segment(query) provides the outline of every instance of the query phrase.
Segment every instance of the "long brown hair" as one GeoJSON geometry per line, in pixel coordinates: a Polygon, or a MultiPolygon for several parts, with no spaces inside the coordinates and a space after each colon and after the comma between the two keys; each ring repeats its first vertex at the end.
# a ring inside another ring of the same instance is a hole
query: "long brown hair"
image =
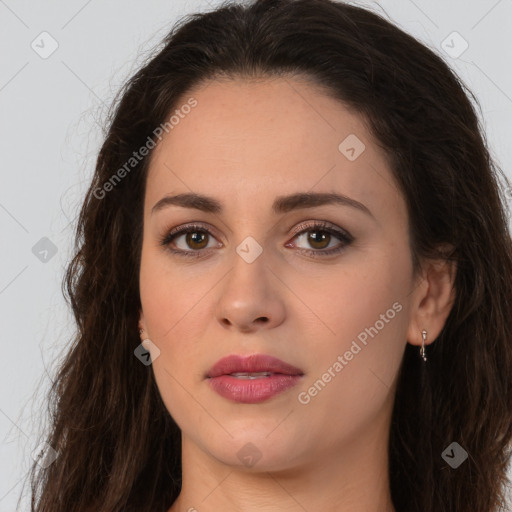
{"type": "Polygon", "coordinates": [[[417,272],[424,257],[452,258],[457,262],[455,302],[440,336],[429,348],[427,365],[419,359],[417,347],[407,344],[399,376],[389,442],[389,467],[392,498],[397,512],[495,512],[504,507],[512,429],[512,243],[508,230],[505,194],[500,193],[500,182],[509,184],[506,177],[491,158],[473,103],[479,103],[441,57],[375,13],[331,0],[259,0],[238,5],[227,3],[208,13],[190,15],[175,25],[153,57],[126,83],[113,105],[92,181],[81,209],[76,232],[75,253],[64,278],[63,290],[76,319],[77,331],[50,392],[51,428],[45,440],[59,455],[46,469],[35,463],[31,471],[32,512],[165,512],[179,495],[181,483],[181,433],[161,400],[152,371],[133,355],[139,343],[138,320],[141,305],[138,286],[145,186],[150,154],[127,168],[134,151],[158,139],[155,129],[163,124],[192,87],[213,78],[304,76],[362,116],[389,157],[394,175],[406,200],[409,215],[411,256],[417,272]],[[443,455],[454,441],[467,452],[468,459],[454,470],[443,455]],[[438,251],[446,244],[454,248],[450,255],[438,251]]]}

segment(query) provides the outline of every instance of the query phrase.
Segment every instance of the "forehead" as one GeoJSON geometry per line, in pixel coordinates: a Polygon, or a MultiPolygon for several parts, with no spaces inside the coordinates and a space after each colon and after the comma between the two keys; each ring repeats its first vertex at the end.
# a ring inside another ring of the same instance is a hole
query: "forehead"
{"type": "Polygon", "coordinates": [[[357,199],[385,200],[383,184],[387,185],[389,194],[397,194],[384,152],[378,147],[360,115],[348,109],[346,105],[326,95],[312,83],[290,78],[255,79],[211,80],[184,95],[174,108],[179,111],[191,97],[198,103],[191,109],[184,109],[177,122],[156,147],[153,153],[148,175],[147,196],[153,203],[164,193],[190,191],[227,197],[245,201],[250,193],[255,201],[265,200],[274,188],[277,195],[309,190],[336,191],[353,195],[357,199]]]}

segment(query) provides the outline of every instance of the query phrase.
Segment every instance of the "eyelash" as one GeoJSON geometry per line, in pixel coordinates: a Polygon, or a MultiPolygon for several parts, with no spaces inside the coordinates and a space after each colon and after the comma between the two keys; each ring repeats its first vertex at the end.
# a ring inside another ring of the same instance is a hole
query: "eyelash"
{"type": "MultiPolygon", "coordinates": [[[[304,223],[297,226],[298,231],[293,236],[292,240],[304,233],[318,231],[333,235],[341,241],[343,245],[326,250],[304,249],[297,249],[300,253],[305,253],[313,257],[324,257],[339,253],[352,243],[354,239],[349,233],[343,230],[333,227],[327,222],[316,221],[310,224],[304,223]]],[[[169,244],[174,241],[177,237],[185,234],[197,232],[209,234],[207,236],[213,236],[205,226],[198,224],[188,224],[171,230],[160,239],[160,244],[173,254],[180,256],[195,258],[202,257],[207,249],[203,249],[186,251],[179,249],[173,249],[169,247],[169,244]]]]}

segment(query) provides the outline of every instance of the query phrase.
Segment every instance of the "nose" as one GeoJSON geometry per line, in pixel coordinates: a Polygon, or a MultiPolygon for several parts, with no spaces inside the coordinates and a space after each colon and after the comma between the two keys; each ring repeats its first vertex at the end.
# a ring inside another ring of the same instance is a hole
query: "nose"
{"type": "Polygon", "coordinates": [[[226,277],[220,291],[220,295],[217,305],[216,312],[217,320],[223,328],[246,333],[253,332],[263,329],[275,328],[283,322],[285,317],[285,306],[282,294],[285,287],[277,277],[275,271],[268,266],[265,256],[265,250],[261,255],[253,262],[249,263],[235,253],[233,267],[226,277]]]}

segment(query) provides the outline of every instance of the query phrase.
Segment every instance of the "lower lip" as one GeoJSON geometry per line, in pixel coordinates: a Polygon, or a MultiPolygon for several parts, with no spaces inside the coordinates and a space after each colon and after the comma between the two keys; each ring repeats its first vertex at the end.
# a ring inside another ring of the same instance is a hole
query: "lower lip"
{"type": "Polygon", "coordinates": [[[262,377],[254,379],[242,379],[228,375],[224,375],[208,379],[210,385],[217,393],[223,397],[239,403],[259,403],[269,399],[278,394],[296,385],[302,376],[300,375],[293,375],[275,374],[268,377],[262,377]]]}

